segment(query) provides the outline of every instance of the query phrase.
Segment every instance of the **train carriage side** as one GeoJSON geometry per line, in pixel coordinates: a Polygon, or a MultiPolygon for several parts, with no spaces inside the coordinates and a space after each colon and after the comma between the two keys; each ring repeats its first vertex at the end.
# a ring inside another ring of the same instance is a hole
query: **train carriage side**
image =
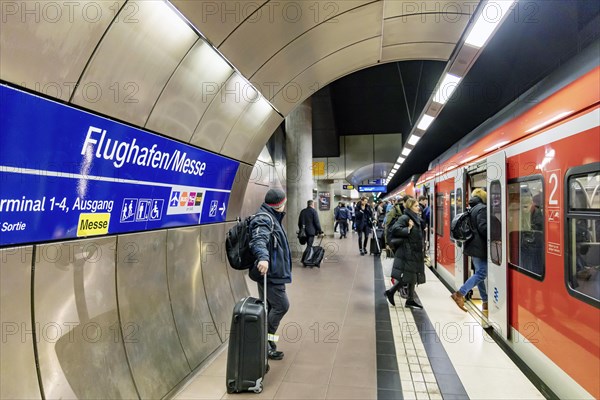
{"type": "MultiPolygon", "coordinates": [[[[443,279],[453,287],[460,284],[453,256],[459,261],[461,253],[449,239],[450,212],[454,210],[451,195],[457,191],[459,176],[475,164],[481,165],[505,155],[502,214],[503,262],[509,264],[506,270],[509,335],[500,335],[538,376],[561,398],[600,398],[600,204],[600,69],[596,55],[592,67],[576,69],[562,85],[544,98],[517,112],[508,105],[503,123],[478,132],[478,136],[428,171],[417,185],[434,186],[432,204],[436,245],[434,264],[443,279]],[[468,166],[463,161],[474,154],[481,155],[468,166]]],[[[463,183],[463,194],[468,196],[469,183],[463,183]]]]}

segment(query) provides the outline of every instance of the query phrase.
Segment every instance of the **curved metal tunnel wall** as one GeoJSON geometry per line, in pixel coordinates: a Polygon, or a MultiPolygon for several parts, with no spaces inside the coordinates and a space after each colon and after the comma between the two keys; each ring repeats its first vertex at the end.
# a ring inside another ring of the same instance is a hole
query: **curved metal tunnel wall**
{"type": "MultiPolygon", "coordinates": [[[[322,86],[352,72],[383,62],[416,59],[447,60],[472,12],[457,12],[457,18],[432,26],[436,13],[424,8],[403,16],[402,1],[351,0],[319,2],[319,15],[294,22],[277,14],[274,20],[246,18],[223,21],[221,15],[203,20],[214,1],[118,1],[106,2],[3,2],[0,41],[0,79],[4,83],[240,161],[227,210],[227,222],[255,207],[268,188],[264,173],[253,179],[257,157],[284,116],[322,86]],[[236,65],[234,69],[219,53],[236,65]]],[[[226,341],[234,301],[248,294],[244,274],[227,267],[223,243],[232,222],[6,248],[0,249],[0,271],[2,328],[0,397],[15,399],[52,398],[160,398],[167,395],[226,341]]],[[[293,3],[309,16],[313,2],[285,1],[279,4],[293,3]]],[[[261,0],[252,14],[270,1],[261,0]]]]}

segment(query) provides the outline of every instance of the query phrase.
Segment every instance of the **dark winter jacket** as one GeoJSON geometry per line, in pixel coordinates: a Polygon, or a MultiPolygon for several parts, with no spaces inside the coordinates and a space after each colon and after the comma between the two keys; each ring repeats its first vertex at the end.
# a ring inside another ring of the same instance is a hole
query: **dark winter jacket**
{"type": "Polygon", "coordinates": [[[468,201],[471,208],[470,216],[472,225],[475,231],[473,238],[465,243],[464,247],[463,254],[474,257],[486,259],[487,257],[487,207],[479,197],[475,196],[468,201]]]}
{"type": "Polygon", "coordinates": [[[335,217],[335,219],[338,221],[345,221],[349,219],[349,214],[348,210],[344,207],[342,207],[336,212],[335,217]]]}
{"type": "Polygon", "coordinates": [[[267,215],[261,214],[256,215],[251,221],[249,226],[251,234],[249,246],[251,251],[257,259],[256,263],[249,273],[250,278],[258,282],[262,282],[262,276],[255,265],[260,261],[269,261],[269,268],[267,274],[267,281],[272,284],[285,284],[291,282],[291,267],[292,269],[291,254],[287,237],[281,223],[285,213],[278,213],[270,206],[263,204],[258,211],[258,213],[269,213],[274,223],[272,235],[271,233],[271,220],[267,215]],[[271,248],[271,257],[268,256],[271,248]]]}
{"type": "Polygon", "coordinates": [[[372,224],[373,215],[371,207],[367,204],[363,210],[359,204],[355,210],[355,222],[357,231],[362,231],[370,229],[372,224]]]}
{"type": "Polygon", "coordinates": [[[298,227],[300,230],[304,224],[307,236],[314,236],[322,232],[318,214],[316,210],[311,207],[307,207],[300,212],[298,220],[298,227]]]}
{"type": "Polygon", "coordinates": [[[406,209],[401,217],[390,228],[390,237],[398,244],[395,252],[392,273],[392,277],[405,283],[411,283],[416,284],[425,282],[424,265],[424,257],[423,240],[421,224],[421,218],[411,210],[406,209]],[[409,233],[409,220],[412,220],[414,224],[409,233]],[[398,241],[395,239],[402,239],[398,241]]]}

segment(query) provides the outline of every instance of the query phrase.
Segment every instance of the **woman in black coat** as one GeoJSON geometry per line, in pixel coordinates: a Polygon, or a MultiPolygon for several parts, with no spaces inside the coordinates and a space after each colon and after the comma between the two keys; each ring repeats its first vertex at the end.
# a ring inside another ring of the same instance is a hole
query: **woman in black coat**
{"type": "Polygon", "coordinates": [[[358,241],[360,254],[363,255],[367,254],[366,246],[370,232],[370,229],[372,224],[373,214],[371,207],[367,203],[368,199],[363,196],[360,201],[357,205],[355,209],[355,216],[356,230],[358,233],[358,241]]]}
{"type": "Polygon", "coordinates": [[[408,284],[408,296],[405,307],[422,308],[422,305],[415,300],[415,288],[416,284],[425,283],[424,258],[423,238],[422,234],[420,210],[419,204],[416,199],[412,198],[406,201],[404,214],[398,219],[390,229],[390,235],[396,249],[393,266],[392,277],[396,280],[396,284],[384,293],[391,305],[395,306],[394,295],[399,289],[401,285],[408,284]]]}

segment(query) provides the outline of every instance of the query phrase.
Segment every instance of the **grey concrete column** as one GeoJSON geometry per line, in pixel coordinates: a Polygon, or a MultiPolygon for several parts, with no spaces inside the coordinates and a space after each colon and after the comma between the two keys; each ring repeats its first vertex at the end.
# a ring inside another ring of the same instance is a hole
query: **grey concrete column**
{"type": "Polygon", "coordinates": [[[312,153],[312,108],[310,97],[293,110],[285,119],[286,143],[286,157],[287,165],[286,172],[287,194],[287,223],[286,227],[293,254],[295,249],[300,249],[295,233],[297,229],[297,222],[300,211],[306,207],[306,201],[313,198],[312,153]]]}
{"type": "Polygon", "coordinates": [[[329,236],[333,236],[334,220],[334,210],[337,205],[338,201],[334,201],[334,192],[335,186],[333,180],[317,180],[318,186],[318,195],[322,192],[328,192],[330,195],[330,209],[325,211],[320,211],[318,205],[316,207],[318,211],[321,225],[324,232],[329,236]]]}

